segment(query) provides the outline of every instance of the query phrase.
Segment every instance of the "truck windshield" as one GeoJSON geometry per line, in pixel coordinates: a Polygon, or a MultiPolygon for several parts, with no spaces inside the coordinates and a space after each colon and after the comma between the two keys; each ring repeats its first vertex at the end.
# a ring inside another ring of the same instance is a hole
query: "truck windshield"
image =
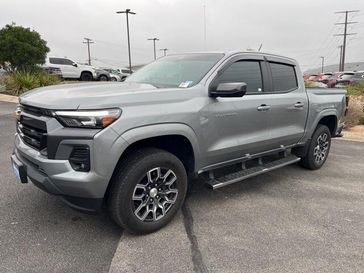
{"type": "Polygon", "coordinates": [[[174,87],[185,88],[190,87],[198,83],[205,75],[223,56],[223,54],[215,53],[206,53],[204,54],[195,54],[175,55],[167,56],[145,66],[127,78],[125,81],[130,82],[145,83],[150,84],[158,88],[174,87]]]}

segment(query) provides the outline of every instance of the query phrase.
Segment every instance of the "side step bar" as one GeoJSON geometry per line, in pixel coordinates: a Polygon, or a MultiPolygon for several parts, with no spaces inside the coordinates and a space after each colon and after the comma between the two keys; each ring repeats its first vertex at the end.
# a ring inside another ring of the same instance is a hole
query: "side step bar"
{"type": "Polygon", "coordinates": [[[239,182],[248,178],[264,173],[292,164],[296,162],[300,161],[300,159],[294,155],[289,155],[289,156],[261,165],[236,172],[223,176],[211,179],[205,183],[212,189],[217,189],[234,183],[239,182]]]}

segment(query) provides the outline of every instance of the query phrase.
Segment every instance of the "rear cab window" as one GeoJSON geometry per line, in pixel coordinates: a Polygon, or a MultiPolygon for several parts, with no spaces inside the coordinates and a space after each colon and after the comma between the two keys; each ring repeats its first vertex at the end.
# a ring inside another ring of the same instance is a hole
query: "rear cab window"
{"type": "Polygon", "coordinates": [[[298,84],[297,77],[294,65],[273,62],[269,62],[272,78],[272,82],[273,86],[272,91],[275,92],[286,92],[291,91],[298,88],[298,84]]]}

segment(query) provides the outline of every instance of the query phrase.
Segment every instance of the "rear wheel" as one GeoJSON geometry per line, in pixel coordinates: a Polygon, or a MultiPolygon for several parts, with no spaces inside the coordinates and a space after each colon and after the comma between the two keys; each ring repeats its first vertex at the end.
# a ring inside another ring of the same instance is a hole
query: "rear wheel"
{"type": "Polygon", "coordinates": [[[101,75],[99,78],[100,81],[108,81],[108,77],[105,75],[101,75]]]}
{"type": "Polygon", "coordinates": [[[112,185],[108,200],[108,204],[110,213],[115,222],[132,233],[143,234],[153,232],[161,228],[171,221],[174,216],[183,203],[187,189],[187,175],[183,164],[177,157],[170,153],[162,150],[151,148],[140,150],[127,157],[118,168],[111,181],[112,185]]]}
{"type": "Polygon", "coordinates": [[[330,131],[327,126],[323,125],[318,125],[313,135],[306,154],[305,156],[301,158],[301,165],[306,168],[313,170],[320,169],[327,159],[329,152],[331,144],[331,135],[330,131]]]}

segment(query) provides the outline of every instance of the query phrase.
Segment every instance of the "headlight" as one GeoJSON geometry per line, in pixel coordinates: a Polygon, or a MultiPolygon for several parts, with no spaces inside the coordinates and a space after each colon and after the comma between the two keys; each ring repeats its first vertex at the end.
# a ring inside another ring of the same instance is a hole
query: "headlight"
{"type": "Polygon", "coordinates": [[[68,111],[55,111],[55,116],[64,126],[68,127],[91,128],[105,128],[119,118],[121,114],[121,109],[104,109],[102,110],[90,110],[68,111]]]}

